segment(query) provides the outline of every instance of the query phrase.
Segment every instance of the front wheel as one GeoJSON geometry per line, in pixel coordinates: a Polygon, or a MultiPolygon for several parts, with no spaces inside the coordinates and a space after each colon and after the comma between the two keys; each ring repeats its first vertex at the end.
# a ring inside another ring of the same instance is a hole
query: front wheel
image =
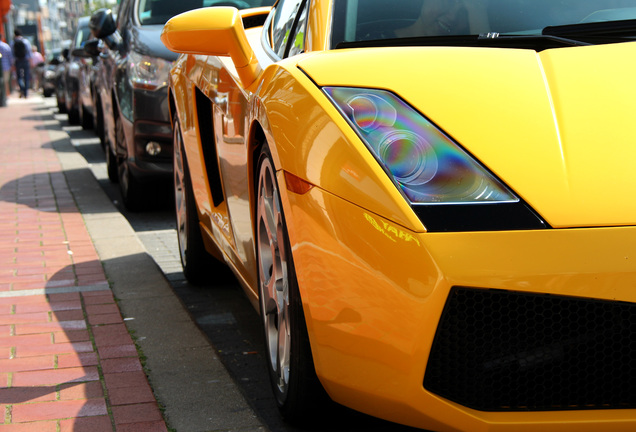
{"type": "Polygon", "coordinates": [[[93,127],[93,117],[91,114],[87,112],[84,106],[81,101],[80,101],[78,114],[79,112],[79,122],[84,130],[92,129],[93,127]]]}
{"type": "MultiPolygon", "coordinates": [[[[143,187],[131,171],[129,164],[127,151],[122,155],[117,154],[117,167],[119,187],[123,203],[126,208],[131,211],[139,211],[144,208],[145,200],[145,192],[143,187]]],[[[115,115],[116,149],[122,148],[127,149],[122,121],[118,112],[115,115]]]]}
{"type": "Polygon", "coordinates": [[[259,159],[257,175],[257,210],[256,220],[260,308],[265,337],[267,361],[272,386],[279,409],[286,421],[295,424],[306,423],[317,411],[322,402],[326,399],[325,393],[316,375],[296,276],[272,159],[268,149],[265,144],[259,159]]]}
{"type": "Polygon", "coordinates": [[[173,154],[175,209],[177,226],[178,243],[184,275],[189,282],[196,285],[202,284],[210,279],[206,276],[214,274],[215,266],[223,264],[214,262],[205,249],[201,232],[196,205],[186,158],[179,121],[175,119],[173,127],[173,154]]]}
{"type": "Polygon", "coordinates": [[[105,149],[106,143],[105,130],[104,125],[103,110],[100,97],[95,97],[94,95],[93,102],[95,113],[93,118],[94,122],[94,128],[96,133],[99,138],[101,147],[105,149]]]}

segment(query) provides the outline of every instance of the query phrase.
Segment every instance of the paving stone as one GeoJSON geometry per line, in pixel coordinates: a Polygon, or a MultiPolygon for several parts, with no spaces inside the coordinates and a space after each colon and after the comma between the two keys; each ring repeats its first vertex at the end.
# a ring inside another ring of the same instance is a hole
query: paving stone
{"type": "Polygon", "coordinates": [[[59,401],[13,405],[12,410],[12,419],[13,423],[17,423],[29,421],[35,421],[59,419],[64,419],[74,417],[82,417],[106,415],[108,414],[106,403],[104,399],[91,399],[89,400],[59,401]]]}

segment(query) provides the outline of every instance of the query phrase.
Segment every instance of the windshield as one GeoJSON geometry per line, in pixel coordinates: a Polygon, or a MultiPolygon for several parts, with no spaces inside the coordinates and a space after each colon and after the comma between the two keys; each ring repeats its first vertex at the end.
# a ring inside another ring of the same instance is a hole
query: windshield
{"type": "Polygon", "coordinates": [[[636,0],[400,0],[396,1],[376,0],[334,0],[334,18],[332,36],[332,47],[342,42],[350,42],[402,38],[413,38],[431,36],[439,36],[499,34],[522,35],[540,35],[545,27],[574,24],[636,19],[636,0]]]}
{"type": "Polygon", "coordinates": [[[140,0],[138,4],[138,18],[141,25],[164,24],[172,17],[181,13],[197,8],[213,6],[231,6],[242,9],[265,6],[271,6],[275,0],[177,0],[140,0]]]}
{"type": "Polygon", "coordinates": [[[85,23],[87,24],[79,28],[76,34],[74,42],[74,48],[81,48],[86,41],[92,38],[92,36],[90,30],[88,26],[88,22],[85,23]]]}

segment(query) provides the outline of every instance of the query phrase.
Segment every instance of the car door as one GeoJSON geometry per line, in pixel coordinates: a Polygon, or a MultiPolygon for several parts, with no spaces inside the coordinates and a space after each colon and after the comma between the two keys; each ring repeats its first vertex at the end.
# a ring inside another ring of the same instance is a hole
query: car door
{"type": "MultiPolygon", "coordinates": [[[[248,145],[249,115],[255,96],[244,89],[227,69],[223,68],[218,75],[218,90],[216,94],[213,114],[214,120],[215,141],[219,160],[219,166],[227,203],[227,219],[231,228],[231,235],[228,239],[233,246],[238,266],[242,267],[248,278],[256,278],[255,269],[251,268],[255,260],[253,221],[254,212],[250,205],[250,196],[252,176],[250,175],[252,152],[248,145]]],[[[271,48],[278,54],[270,57],[272,63],[282,58],[302,52],[303,39],[307,0],[281,0],[277,4],[268,32],[273,35],[271,48]]]]}

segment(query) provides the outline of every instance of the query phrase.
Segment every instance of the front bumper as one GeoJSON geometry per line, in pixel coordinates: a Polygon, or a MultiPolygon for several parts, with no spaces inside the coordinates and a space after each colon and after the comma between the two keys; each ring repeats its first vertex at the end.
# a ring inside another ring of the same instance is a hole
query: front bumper
{"type": "MultiPolygon", "coordinates": [[[[131,115],[134,121],[124,120],[127,136],[132,138],[129,142],[128,158],[129,167],[136,178],[141,181],[151,181],[158,178],[165,179],[172,178],[172,158],[173,150],[171,121],[170,123],[167,91],[165,87],[154,91],[139,89],[133,89],[133,109],[131,115]],[[156,143],[161,150],[156,154],[148,153],[148,143],[156,143]]],[[[122,112],[129,112],[129,110],[122,108],[122,112]]]]}
{"type": "Polygon", "coordinates": [[[636,398],[636,383],[631,372],[636,350],[636,326],[630,316],[636,297],[636,227],[583,229],[456,233],[419,233],[396,224],[314,187],[308,194],[300,196],[282,190],[294,256],[317,372],[329,395],[339,403],[382,418],[422,428],[443,431],[529,431],[544,427],[551,431],[609,431],[636,430],[636,411],[631,403],[636,398]],[[608,401],[609,397],[575,399],[571,390],[555,395],[560,387],[574,385],[566,377],[576,376],[579,383],[595,382],[597,386],[609,385],[607,377],[615,376],[613,387],[624,394],[618,402],[608,401]],[[467,320],[447,327],[438,325],[444,319],[448,323],[451,293],[459,291],[483,294],[472,311],[464,310],[461,305],[452,313],[467,320]],[[477,374],[471,367],[474,359],[482,359],[482,366],[517,368],[519,374],[477,374]],[[612,349],[631,343],[617,358],[603,351],[603,338],[613,338],[612,349]],[[569,342],[586,349],[587,361],[566,363],[581,356],[580,348],[563,356],[569,342]],[[495,400],[480,406],[479,392],[495,393],[495,400]],[[531,314],[519,297],[527,297],[539,302],[531,314]],[[535,382],[544,385],[531,391],[514,387],[535,382]],[[559,320],[559,308],[574,303],[572,309],[559,320]],[[492,293],[508,296],[507,300],[494,305],[492,293]],[[555,382],[546,373],[556,376],[560,370],[568,373],[555,382]],[[541,315],[542,308],[549,303],[557,309],[541,315]],[[517,395],[524,396],[518,401],[507,402],[517,395]],[[609,312],[596,313],[607,305],[609,312]],[[591,318],[606,322],[589,323],[591,318]]]}

